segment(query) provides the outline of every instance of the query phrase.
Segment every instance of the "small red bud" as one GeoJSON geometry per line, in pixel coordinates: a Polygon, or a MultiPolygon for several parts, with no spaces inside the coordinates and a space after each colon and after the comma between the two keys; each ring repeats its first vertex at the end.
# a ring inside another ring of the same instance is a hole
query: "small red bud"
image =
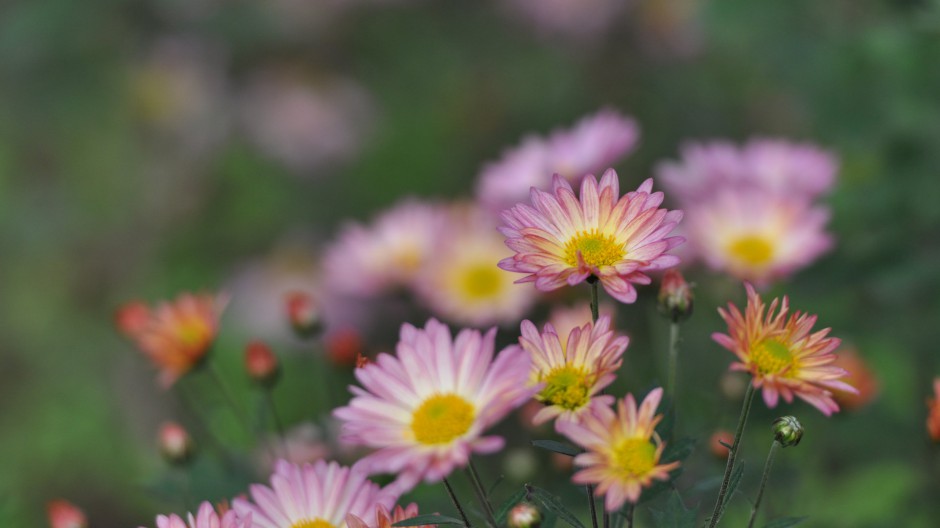
{"type": "Polygon", "coordinates": [[[119,307],[115,313],[115,324],[118,330],[126,336],[132,338],[140,333],[147,325],[151,317],[151,312],[149,307],[144,303],[140,301],[131,301],[119,307]]]}
{"type": "Polygon", "coordinates": [[[47,505],[47,514],[51,528],[87,528],[88,525],[86,517],[83,511],[73,504],[65,500],[59,499],[50,501],[47,505]]]}
{"type": "Polygon", "coordinates": [[[325,340],[325,349],[330,360],[335,364],[343,366],[347,366],[356,365],[359,357],[362,356],[362,352],[364,347],[362,340],[358,332],[354,329],[350,327],[345,327],[329,334],[325,340]]]}
{"type": "Polygon", "coordinates": [[[672,269],[665,271],[658,296],[658,307],[661,314],[675,322],[679,322],[686,319],[692,314],[694,298],[691,287],[677,269],[672,269]]]}
{"type": "Polygon", "coordinates": [[[733,445],[734,440],[734,436],[730,431],[724,430],[717,430],[711,436],[709,442],[709,449],[716,458],[724,460],[728,458],[729,454],[729,448],[722,444],[733,445]]]}
{"type": "Polygon", "coordinates": [[[288,319],[296,335],[302,338],[311,338],[322,330],[322,322],[320,312],[313,297],[308,293],[301,291],[294,291],[287,294],[285,302],[286,306],[288,319]]]}
{"type": "Polygon", "coordinates": [[[280,366],[277,357],[269,347],[264,343],[260,341],[252,341],[246,346],[245,353],[245,367],[248,374],[252,380],[262,385],[269,386],[273,385],[279,377],[280,371],[280,366]]]}
{"type": "Polygon", "coordinates": [[[188,432],[179,424],[175,422],[166,422],[160,426],[158,437],[160,452],[169,463],[176,465],[182,465],[189,461],[195,452],[195,446],[188,432]]]}

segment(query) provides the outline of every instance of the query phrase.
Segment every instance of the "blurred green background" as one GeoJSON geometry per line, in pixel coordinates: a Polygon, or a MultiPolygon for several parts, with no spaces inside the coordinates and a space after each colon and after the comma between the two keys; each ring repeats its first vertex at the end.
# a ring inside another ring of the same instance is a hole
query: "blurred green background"
{"type": "MultiPolygon", "coordinates": [[[[93,526],[149,526],[156,512],[183,511],[186,505],[164,492],[187,475],[168,473],[155,451],[154,433],[161,420],[187,418],[176,397],[157,388],[149,365],[112,329],[113,310],[128,298],[165,299],[182,290],[216,289],[246,282],[259,289],[258,268],[304,266],[348,219],[364,220],[405,195],[442,198],[470,197],[479,168],[530,132],[543,134],[608,104],[636,118],[642,130],[640,147],[618,168],[624,187],[634,187],[686,140],[770,135],[818,143],[838,154],[842,166],[831,204],[836,248],[778,289],[860,351],[878,375],[882,389],[875,403],[827,420],[803,403],[768,411],[757,403],[746,440],[748,473],[726,524],[740,526],[770,440],[766,424],[783,412],[797,413],[808,429],[803,444],[780,454],[765,505],[772,515],[810,515],[805,527],[937,526],[940,515],[940,461],[923,428],[931,380],[940,373],[940,273],[940,1],[857,1],[635,0],[586,33],[542,28],[497,0],[385,2],[166,0],[45,0],[4,3],[0,8],[0,512],[4,526],[43,526],[45,501],[63,496],[87,509],[93,526]],[[322,107],[296,106],[323,118],[293,123],[296,113],[266,103],[289,99],[296,84],[323,93],[322,107]]],[[[691,489],[699,479],[719,474],[723,465],[710,459],[703,439],[717,427],[733,428],[739,403],[720,396],[716,386],[731,357],[707,337],[723,327],[714,307],[744,297],[741,286],[703,271],[691,271],[698,288],[697,312],[684,330],[680,428],[702,439],[679,486],[687,503],[709,505],[714,492],[691,489]]],[[[649,388],[655,351],[665,347],[665,323],[653,317],[648,287],[638,304],[621,309],[621,324],[633,337],[627,360],[637,362],[623,386],[636,392],[649,388]]],[[[328,410],[302,372],[319,361],[300,349],[278,398],[290,423],[328,410]]],[[[225,315],[222,344],[223,367],[249,405],[257,398],[238,376],[242,339],[256,333],[249,310],[225,315]]],[[[190,470],[194,496],[215,500],[239,492],[249,480],[222,475],[209,462],[190,470]]],[[[424,511],[451,511],[439,489],[427,487],[416,494],[424,511]]],[[[543,471],[530,479],[574,498],[563,473],[543,471]]],[[[399,321],[390,321],[387,341],[372,346],[391,348],[399,321]]],[[[490,476],[501,469],[489,460],[490,476]]]]}

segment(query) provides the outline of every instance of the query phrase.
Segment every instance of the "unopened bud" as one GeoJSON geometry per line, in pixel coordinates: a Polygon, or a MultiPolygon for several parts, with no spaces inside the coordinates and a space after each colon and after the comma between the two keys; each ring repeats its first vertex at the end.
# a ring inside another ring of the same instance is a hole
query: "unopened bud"
{"type": "Polygon", "coordinates": [[[143,330],[149,322],[151,315],[150,309],[147,305],[140,301],[131,301],[119,307],[115,313],[115,324],[118,330],[127,337],[133,338],[143,330]]]}
{"type": "Polygon", "coordinates": [[[541,516],[539,510],[532,504],[525,502],[520,502],[511,509],[507,517],[507,523],[510,528],[538,528],[541,522],[541,516]]]}
{"type": "Polygon", "coordinates": [[[51,528],[87,528],[88,525],[86,517],[83,511],[73,504],[65,500],[57,499],[47,503],[47,514],[51,528]]]}
{"type": "Polygon", "coordinates": [[[309,338],[314,336],[320,332],[322,328],[322,321],[320,312],[313,297],[308,293],[300,291],[294,291],[286,295],[286,306],[288,319],[296,335],[302,338],[309,338]]]}
{"type": "Polygon", "coordinates": [[[734,436],[730,431],[724,430],[718,430],[711,435],[709,443],[709,449],[714,456],[720,459],[727,459],[729,455],[729,446],[733,445],[734,440],[734,436]]]}
{"type": "Polygon", "coordinates": [[[927,399],[928,413],[926,424],[928,433],[932,441],[936,443],[940,443],[940,377],[934,379],[933,383],[934,393],[933,397],[927,399]]]}
{"type": "Polygon", "coordinates": [[[677,269],[672,269],[665,271],[658,296],[658,308],[660,313],[674,322],[679,322],[686,319],[692,314],[694,298],[691,287],[677,269]]]}
{"type": "Polygon", "coordinates": [[[245,353],[245,365],[246,371],[253,381],[263,386],[269,387],[274,385],[278,380],[280,373],[280,366],[277,357],[271,349],[264,343],[260,341],[252,341],[246,346],[245,353]]]}
{"type": "Polygon", "coordinates": [[[360,356],[362,356],[363,346],[362,340],[358,332],[349,326],[330,333],[325,339],[325,347],[328,358],[336,365],[347,366],[356,365],[360,356]]]}
{"type": "Polygon", "coordinates": [[[158,440],[160,452],[169,463],[176,465],[181,465],[186,463],[191,459],[195,452],[194,444],[188,432],[180,425],[174,422],[166,422],[160,427],[158,440]]]}
{"type": "Polygon", "coordinates": [[[776,440],[784,447],[794,446],[798,445],[803,435],[804,430],[799,421],[794,416],[785,416],[776,419],[773,423],[772,428],[776,440]]]}

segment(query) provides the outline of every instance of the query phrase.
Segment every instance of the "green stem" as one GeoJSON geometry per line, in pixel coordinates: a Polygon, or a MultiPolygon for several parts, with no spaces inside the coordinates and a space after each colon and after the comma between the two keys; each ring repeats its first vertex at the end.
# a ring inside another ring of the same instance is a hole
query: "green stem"
{"type": "Polygon", "coordinates": [[[596,323],[599,317],[599,304],[598,281],[596,277],[592,276],[587,280],[591,286],[591,304],[592,322],[596,323]]]}
{"type": "Polygon", "coordinates": [[[771,469],[775,458],[776,453],[781,444],[775,439],[772,444],[764,468],[757,496],[754,503],[749,521],[748,528],[752,528],[756,519],[757,514],[771,469]]]}
{"type": "Polygon", "coordinates": [[[633,528],[633,522],[635,507],[635,503],[629,503],[626,510],[626,528],[633,528]]]}
{"type": "Polygon", "coordinates": [[[263,390],[265,396],[265,400],[270,412],[280,441],[284,450],[284,457],[290,459],[291,457],[290,451],[283,424],[279,416],[273,396],[273,390],[269,387],[265,387],[263,390]]]}
{"type": "Polygon", "coordinates": [[[493,528],[496,528],[495,516],[491,505],[490,504],[478,473],[472,461],[468,459],[467,473],[473,486],[478,501],[486,516],[487,524],[493,528]]]}
{"type": "Polygon", "coordinates": [[[595,501],[594,492],[594,488],[591,484],[587,484],[586,489],[588,494],[592,525],[593,528],[598,528],[597,515],[595,501]]]}
{"type": "Polygon", "coordinates": [[[214,364],[208,363],[206,369],[210,377],[215,383],[233,411],[242,423],[250,437],[254,435],[247,412],[238,403],[233,394],[220,375],[214,364]]]}
{"type": "MultiPolygon", "coordinates": [[[[599,317],[599,303],[598,278],[594,276],[590,276],[587,280],[591,287],[591,297],[590,306],[592,317],[592,323],[595,325],[599,317]]],[[[592,520],[593,528],[598,528],[595,500],[593,486],[587,485],[587,490],[589,501],[592,520]]],[[[603,524],[604,528],[609,528],[609,516],[605,507],[603,515],[603,524]]]]}
{"type": "Polygon", "coordinates": [[[443,478],[443,482],[445,486],[449,496],[451,499],[466,527],[467,528],[472,528],[471,524],[458,499],[454,491],[449,482],[446,478],[443,478]]]}
{"type": "Polygon", "coordinates": [[[678,354],[679,330],[679,323],[673,320],[670,324],[669,353],[668,356],[667,390],[669,395],[675,395],[676,391],[677,364],[678,354]]]}
{"type": "Polygon", "coordinates": [[[742,436],[749,413],[754,394],[754,389],[752,380],[748,380],[747,388],[732,447],[729,451],[726,467],[719,493],[708,527],[713,528],[717,525],[724,510],[724,504],[731,476],[737,456],[742,436]]]}

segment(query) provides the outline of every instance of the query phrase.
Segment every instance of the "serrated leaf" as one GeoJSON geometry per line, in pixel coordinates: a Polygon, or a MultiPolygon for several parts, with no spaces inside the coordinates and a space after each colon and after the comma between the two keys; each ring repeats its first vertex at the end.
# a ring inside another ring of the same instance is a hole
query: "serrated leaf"
{"type": "Polygon", "coordinates": [[[803,516],[801,517],[784,517],[775,519],[769,522],[765,526],[765,528],[787,528],[791,527],[801,523],[809,518],[808,516],[803,516]]]}
{"type": "Polygon", "coordinates": [[[723,503],[722,511],[736,492],[744,473],[744,462],[739,462],[733,470],[730,478],[729,483],[723,503]]]}
{"type": "Polygon", "coordinates": [[[547,491],[543,489],[533,486],[527,484],[526,487],[529,497],[536,501],[547,510],[553,513],[570,525],[576,528],[584,528],[584,525],[579,521],[575,515],[568,510],[558,498],[547,491]]]}
{"type": "Polygon", "coordinates": [[[398,527],[404,527],[428,525],[465,525],[463,520],[447,516],[436,514],[426,514],[424,515],[418,515],[395,523],[391,526],[398,527]]]}
{"type": "Polygon", "coordinates": [[[695,528],[696,524],[697,508],[693,509],[686,509],[678,493],[674,492],[666,502],[664,510],[652,510],[653,517],[658,528],[695,528]]]}
{"type": "Polygon", "coordinates": [[[576,456],[582,452],[581,448],[568,444],[551,440],[533,440],[531,443],[533,446],[569,456],[576,456]]]}
{"type": "Polygon", "coordinates": [[[503,525],[510,510],[517,504],[525,499],[527,491],[524,487],[510,497],[497,511],[495,519],[497,525],[503,525]]]}

